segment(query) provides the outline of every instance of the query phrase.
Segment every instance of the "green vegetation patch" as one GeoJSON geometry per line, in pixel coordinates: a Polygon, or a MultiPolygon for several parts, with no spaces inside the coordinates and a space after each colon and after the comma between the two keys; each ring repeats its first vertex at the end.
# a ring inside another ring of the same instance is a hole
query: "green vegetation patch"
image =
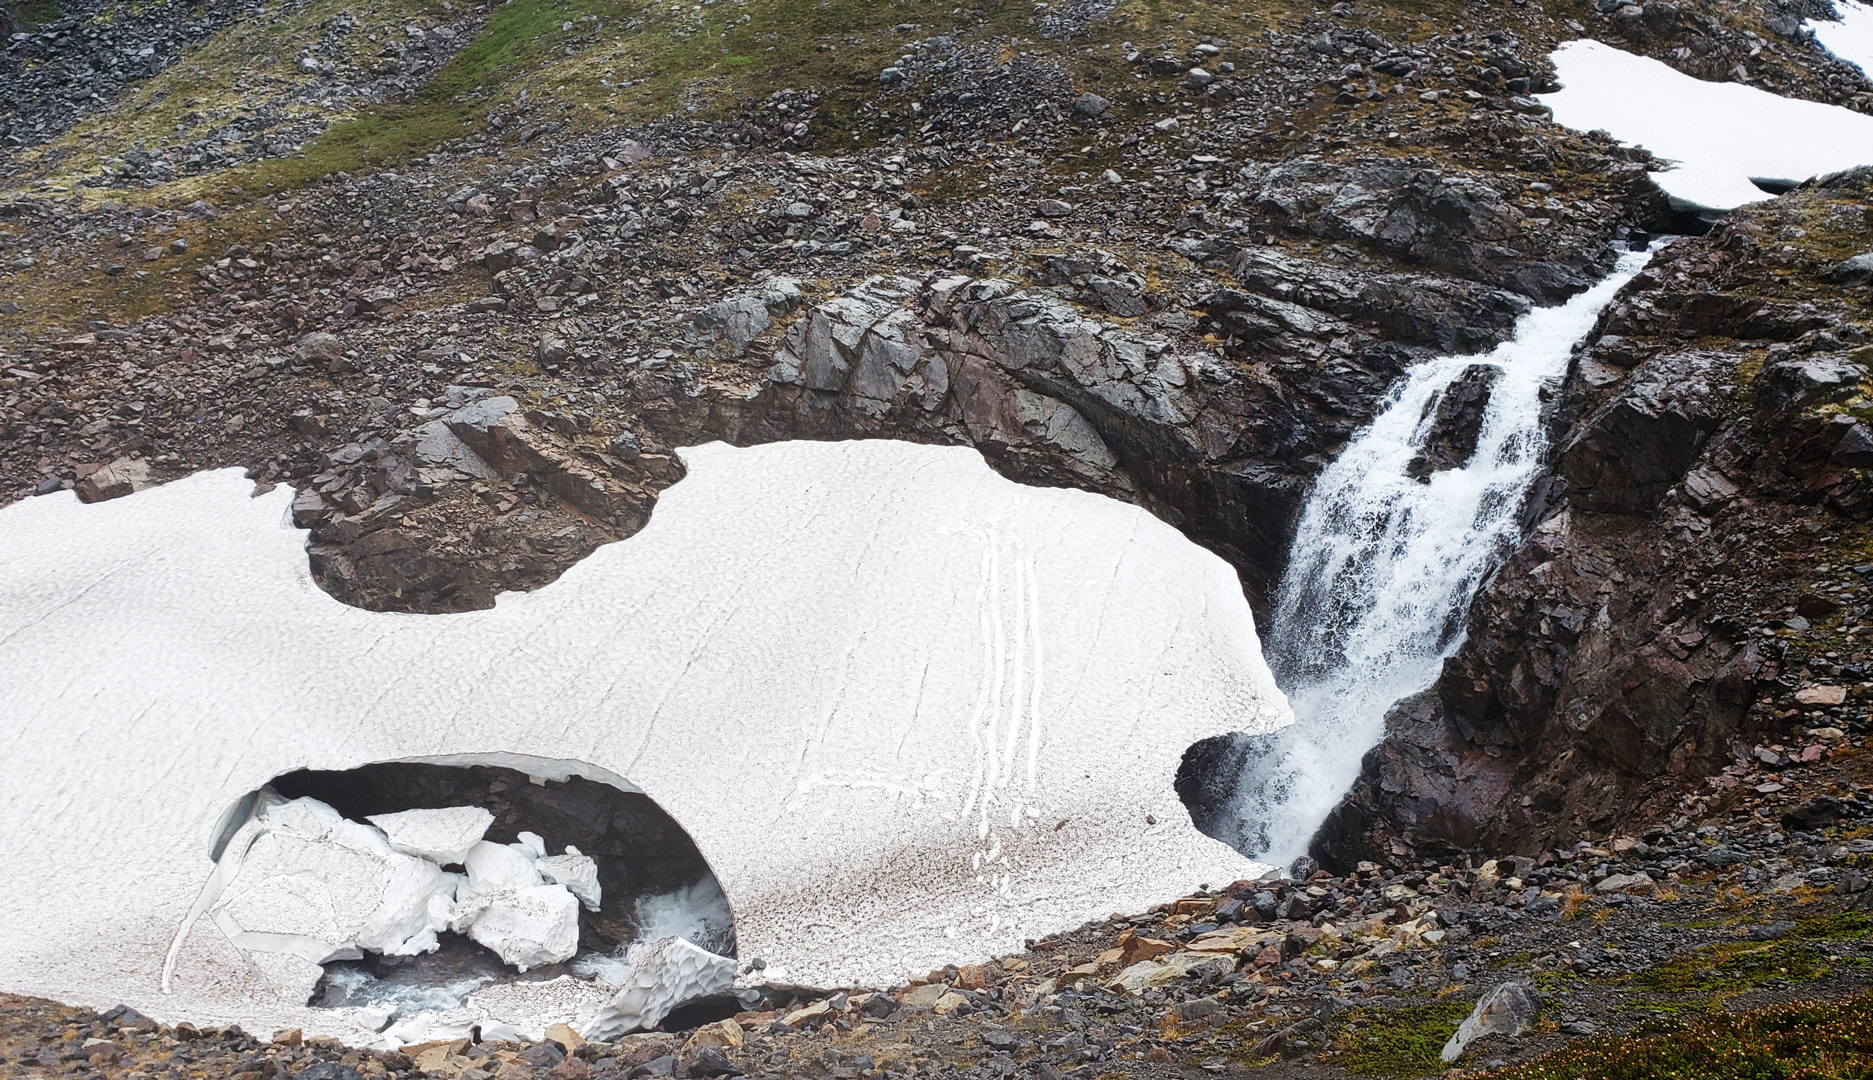
{"type": "Polygon", "coordinates": [[[60,16],[61,10],[59,0],[20,0],[15,3],[7,3],[3,6],[17,28],[24,30],[30,30],[44,24],[54,21],[60,16]]]}
{"type": "Polygon", "coordinates": [[[1723,1015],[1700,1018],[1650,1038],[1597,1038],[1562,1049],[1533,1062],[1485,1074],[1493,1080],[1862,1080],[1873,1075],[1873,998],[1864,996],[1844,1001],[1794,1003],[1733,1016],[1723,1015]]]}
{"type": "Polygon", "coordinates": [[[1837,966],[1864,964],[1858,957],[1833,962],[1816,947],[1817,942],[1860,938],[1873,931],[1873,923],[1862,913],[1841,913],[1801,921],[1785,935],[1770,941],[1735,941],[1706,946],[1640,973],[1634,980],[1635,987],[1657,993],[1741,992],[1778,979],[1794,982],[1812,981],[1833,973],[1837,966]]]}
{"type": "Polygon", "coordinates": [[[1404,1008],[1358,1008],[1347,1013],[1332,1041],[1332,1063],[1358,1076],[1417,1077],[1444,1071],[1439,1052],[1474,1007],[1467,1001],[1451,1001],[1404,1008]]]}

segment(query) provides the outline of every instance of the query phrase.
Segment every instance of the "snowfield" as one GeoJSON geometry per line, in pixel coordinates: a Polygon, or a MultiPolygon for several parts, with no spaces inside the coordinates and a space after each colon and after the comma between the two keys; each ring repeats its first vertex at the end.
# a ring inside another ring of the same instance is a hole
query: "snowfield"
{"type": "MultiPolygon", "coordinates": [[[[740,961],[766,960],[765,979],[823,986],[896,984],[945,964],[987,959],[1047,934],[1263,870],[1192,827],[1171,782],[1189,744],[1231,730],[1265,733],[1290,722],[1233,569],[1142,509],[1081,491],[1029,488],[996,476],[974,450],[868,440],[686,449],[689,477],[665,493],[647,529],[595,553],[539,592],[503,595],[493,610],[454,615],[380,614],[343,606],[314,586],[286,487],[258,497],[237,470],[206,473],[95,506],[61,493],[0,508],[0,670],[8,674],[0,728],[10,765],[0,804],[10,866],[0,890],[0,988],[99,1007],[124,1002],[155,1017],[376,1040],[369,1018],[279,995],[209,918],[194,925],[177,955],[170,994],[160,987],[165,954],[209,878],[218,822],[240,799],[283,773],[394,761],[505,764],[545,780],[577,774],[648,794],[688,830],[720,881],[735,915],[740,961]]],[[[471,999],[485,1016],[526,1031],[591,1014],[613,991],[572,979],[491,987],[471,999]]]]}
{"type": "Polygon", "coordinates": [[[1553,110],[1555,122],[1579,131],[1604,130],[1622,142],[1645,147],[1656,156],[1678,162],[1677,168],[1651,175],[1680,208],[1726,210],[1774,196],[1751,182],[1756,179],[1791,184],[1873,161],[1873,118],[1836,106],[1787,98],[1740,84],[1706,82],[1678,72],[1662,62],[1630,53],[1596,41],[1582,40],[1565,43],[1551,54],[1563,90],[1540,97],[1553,110]]]}

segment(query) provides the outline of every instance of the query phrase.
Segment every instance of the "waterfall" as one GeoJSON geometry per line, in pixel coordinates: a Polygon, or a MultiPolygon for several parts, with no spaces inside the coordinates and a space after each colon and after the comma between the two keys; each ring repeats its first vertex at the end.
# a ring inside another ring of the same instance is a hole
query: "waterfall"
{"type": "Polygon", "coordinates": [[[1385,716],[1396,702],[1430,687],[1463,639],[1467,609],[1482,580],[1518,539],[1526,493],[1547,462],[1548,441],[1542,422],[1542,402],[1565,374],[1574,345],[1588,333],[1600,312],[1650,258],[1649,251],[1622,254],[1611,276],[1560,306],[1534,309],[1519,319],[1512,338],[1485,356],[1443,356],[1412,367],[1383,410],[1321,474],[1301,516],[1265,640],[1271,664],[1295,711],[1296,724],[1249,746],[1235,795],[1233,844],[1246,853],[1284,862],[1304,852],[1309,839],[1356,780],[1363,754],[1383,738],[1385,716]],[[1428,474],[1411,463],[1425,451],[1441,396],[1474,364],[1497,368],[1472,456],[1461,465],[1428,474]]]}

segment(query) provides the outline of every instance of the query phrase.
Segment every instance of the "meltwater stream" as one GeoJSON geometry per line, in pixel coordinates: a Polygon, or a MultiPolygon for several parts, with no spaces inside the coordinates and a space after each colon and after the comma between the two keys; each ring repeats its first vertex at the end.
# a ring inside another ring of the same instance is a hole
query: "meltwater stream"
{"type": "Polygon", "coordinates": [[[1239,837],[1223,837],[1248,854],[1283,863],[1303,853],[1312,835],[1355,781],[1363,754],[1383,736],[1384,718],[1395,702],[1429,687],[1464,636],[1466,611],[1483,578],[1517,538],[1527,490],[1544,465],[1548,442],[1541,422],[1542,394],[1564,376],[1572,351],[1619,289],[1645,266],[1650,252],[1622,254],[1612,275],[1561,306],[1532,310],[1518,321],[1513,338],[1485,356],[1444,356],[1413,367],[1389,404],[1321,475],[1303,511],[1266,636],[1269,660],[1295,711],[1296,723],[1252,748],[1234,798],[1239,837]],[[1439,398],[1468,368],[1479,363],[1499,368],[1469,462],[1415,480],[1408,469],[1430,438],[1439,398]]]}

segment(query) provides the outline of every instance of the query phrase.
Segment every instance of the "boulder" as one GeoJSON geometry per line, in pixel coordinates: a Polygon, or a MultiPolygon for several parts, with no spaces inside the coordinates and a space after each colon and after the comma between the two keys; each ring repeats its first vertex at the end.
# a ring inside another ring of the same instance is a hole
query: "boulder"
{"type": "Polygon", "coordinates": [[[81,502],[91,503],[121,497],[151,486],[151,468],[146,460],[120,456],[94,473],[78,482],[74,490],[81,502]]]}
{"type": "Polygon", "coordinates": [[[1538,997],[1530,984],[1517,981],[1502,984],[1485,995],[1443,1048],[1440,1059],[1447,1064],[1455,1062],[1471,1042],[1486,1035],[1499,1034],[1513,1037],[1524,1032],[1534,1023],[1540,1008],[1538,997]]]}
{"type": "Polygon", "coordinates": [[[500,474],[455,434],[444,420],[433,420],[416,429],[414,455],[420,465],[431,468],[447,468],[473,479],[489,480],[498,479],[500,474]]]}
{"type": "Polygon", "coordinates": [[[345,351],[344,343],[335,335],[323,332],[314,332],[303,337],[293,346],[293,355],[297,360],[307,363],[328,363],[343,359],[345,351]]]}
{"type": "Polygon", "coordinates": [[[1233,957],[1212,953],[1178,952],[1157,959],[1145,960],[1127,967],[1108,983],[1106,988],[1114,993],[1139,994],[1150,988],[1168,986],[1180,980],[1211,972],[1218,974],[1227,974],[1236,970],[1237,960],[1233,957]]]}
{"type": "Polygon", "coordinates": [[[543,438],[520,413],[518,403],[513,397],[502,395],[477,401],[450,414],[443,421],[451,432],[479,457],[504,475],[546,470],[553,462],[542,447],[543,438]]]}
{"type": "Polygon", "coordinates": [[[709,306],[694,316],[692,322],[698,329],[716,334],[725,344],[730,356],[744,355],[748,345],[773,325],[773,318],[786,313],[798,306],[803,296],[800,284],[795,278],[777,277],[767,282],[758,292],[732,296],[709,306]]]}
{"type": "Polygon", "coordinates": [[[1420,451],[1407,466],[1407,474],[1420,481],[1427,481],[1433,472],[1465,467],[1474,454],[1488,406],[1491,390],[1502,375],[1502,369],[1494,365],[1476,364],[1468,367],[1437,396],[1430,430],[1420,451]]]}
{"type": "Polygon", "coordinates": [[[1649,514],[1665,493],[1685,476],[1719,422],[1722,399],[1712,386],[1727,368],[1726,357],[1695,352],[1663,354],[1640,366],[1616,394],[1583,421],[1561,447],[1558,471],[1567,481],[1567,493],[1573,504],[1592,511],[1634,515],[1649,514]]]}
{"type": "Polygon", "coordinates": [[[1838,824],[1846,814],[1846,807],[1837,799],[1823,794],[1790,810],[1783,815],[1781,821],[1784,826],[1792,830],[1812,831],[1838,824]]]}
{"type": "Polygon", "coordinates": [[[1835,283],[1852,286],[1865,284],[1873,280],[1873,251],[1853,256],[1836,265],[1829,274],[1829,280],[1835,283]]]}
{"type": "Polygon", "coordinates": [[[1642,871],[1629,874],[1612,874],[1595,884],[1594,889],[1597,894],[1605,895],[1624,893],[1655,894],[1657,890],[1656,882],[1647,874],[1642,871]]]}

